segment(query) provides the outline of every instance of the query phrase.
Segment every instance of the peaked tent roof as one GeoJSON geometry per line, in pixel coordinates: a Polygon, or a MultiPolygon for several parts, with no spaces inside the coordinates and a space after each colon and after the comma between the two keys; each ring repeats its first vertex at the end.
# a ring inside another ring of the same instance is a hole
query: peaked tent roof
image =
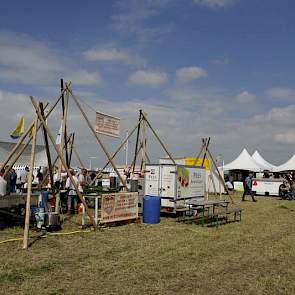
{"type": "Polygon", "coordinates": [[[275,168],[275,171],[279,172],[284,171],[286,171],[295,170],[295,153],[288,161],[281,165],[275,168]]]}
{"type": "Polygon", "coordinates": [[[256,162],[251,156],[245,148],[243,150],[237,158],[223,167],[224,170],[247,170],[255,172],[259,172],[264,170],[268,170],[268,168],[267,167],[256,162]]]}
{"type": "Polygon", "coordinates": [[[266,167],[267,167],[269,168],[267,169],[272,171],[276,169],[276,166],[270,163],[263,158],[257,150],[256,150],[252,156],[252,157],[257,163],[266,167]]]}

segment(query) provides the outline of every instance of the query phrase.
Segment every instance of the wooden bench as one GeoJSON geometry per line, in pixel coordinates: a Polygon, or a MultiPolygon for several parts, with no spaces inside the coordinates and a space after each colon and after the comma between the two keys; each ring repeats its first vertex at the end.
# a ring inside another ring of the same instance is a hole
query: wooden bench
{"type": "Polygon", "coordinates": [[[175,209],[176,215],[177,213],[178,221],[182,221],[180,220],[184,221],[186,216],[186,212],[191,211],[191,208],[190,208],[186,206],[177,206],[175,209]],[[182,220],[181,218],[182,216],[182,220]]]}
{"type": "Polygon", "coordinates": [[[232,208],[228,209],[224,212],[226,213],[226,217],[228,220],[228,216],[232,214],[233,214],[234,218],[234,221],[241,221],[242,217],[242,213],[243,209],[239,208],[232,208]],[[238,216],[238,220],[237,218],[238,216]]]}

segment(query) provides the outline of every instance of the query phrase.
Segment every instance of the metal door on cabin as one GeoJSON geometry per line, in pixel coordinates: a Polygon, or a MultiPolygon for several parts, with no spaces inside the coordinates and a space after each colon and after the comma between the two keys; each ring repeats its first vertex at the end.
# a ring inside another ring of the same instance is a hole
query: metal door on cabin
{"type": "Polygon", "coordinates": [[[176,167],[171,165],[161,165],[161,181],[160,183],[161,197],[168,198],[175,198],[176,192],[175,193],[176,187],[176,167]]]}
{"type": "Polygon", "coordinates": [[[145,195],[149,195],[160,196],[160,166],[158,165],[146,165],[145,178],[145,195]]]}

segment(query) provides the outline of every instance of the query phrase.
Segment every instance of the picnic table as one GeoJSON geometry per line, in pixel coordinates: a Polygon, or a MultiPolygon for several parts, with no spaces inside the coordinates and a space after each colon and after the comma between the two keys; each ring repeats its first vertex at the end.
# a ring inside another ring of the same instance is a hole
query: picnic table
{"type": "Polygon", "coordinates": [[[198,212],[198,209],[201,209],[202,213],[201,221],[203,227],[204,226],[206,217],[205,214],[206,210],[208,213],[207,217],[211,217],[217,219],[218,219],[218,214],[216,214],[216,207],[222,207],[226,210],[227,210],[229,202],[230,201],[224,200],[198,200],[190,199],[192,200],[188,200],[187,204],[192,208],[192,210],[196,209],[198,212]],[[212,213],[210,215],[210,209],[212,209],[212,213]]]}

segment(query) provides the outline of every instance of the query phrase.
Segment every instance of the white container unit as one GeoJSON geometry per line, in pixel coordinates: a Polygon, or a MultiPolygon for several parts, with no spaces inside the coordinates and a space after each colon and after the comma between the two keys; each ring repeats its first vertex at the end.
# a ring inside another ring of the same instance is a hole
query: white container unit
{"type": "Polygon", "coordinates": [[[205,168],[185,165],[161,164],[146,164],[145,177],[145,195],[151,195],[160,196],[162,209],[166,208],[170,211],[174,209],[175,205],[176,204],[170,200],[182,200],[192,198],[203,198],[205,194],[205,189],[206,175],[205,168]]]}
{"type": "Polygon", "coordinates": [[[256,178],[252,179],[252,191],[256,193],[254,194],[260,195],[264,195],[268,196],[269,195],[278,196],[279,194],[279,187],[283,182],[283,180],[281,179],[261,178],[256,178]]]}

